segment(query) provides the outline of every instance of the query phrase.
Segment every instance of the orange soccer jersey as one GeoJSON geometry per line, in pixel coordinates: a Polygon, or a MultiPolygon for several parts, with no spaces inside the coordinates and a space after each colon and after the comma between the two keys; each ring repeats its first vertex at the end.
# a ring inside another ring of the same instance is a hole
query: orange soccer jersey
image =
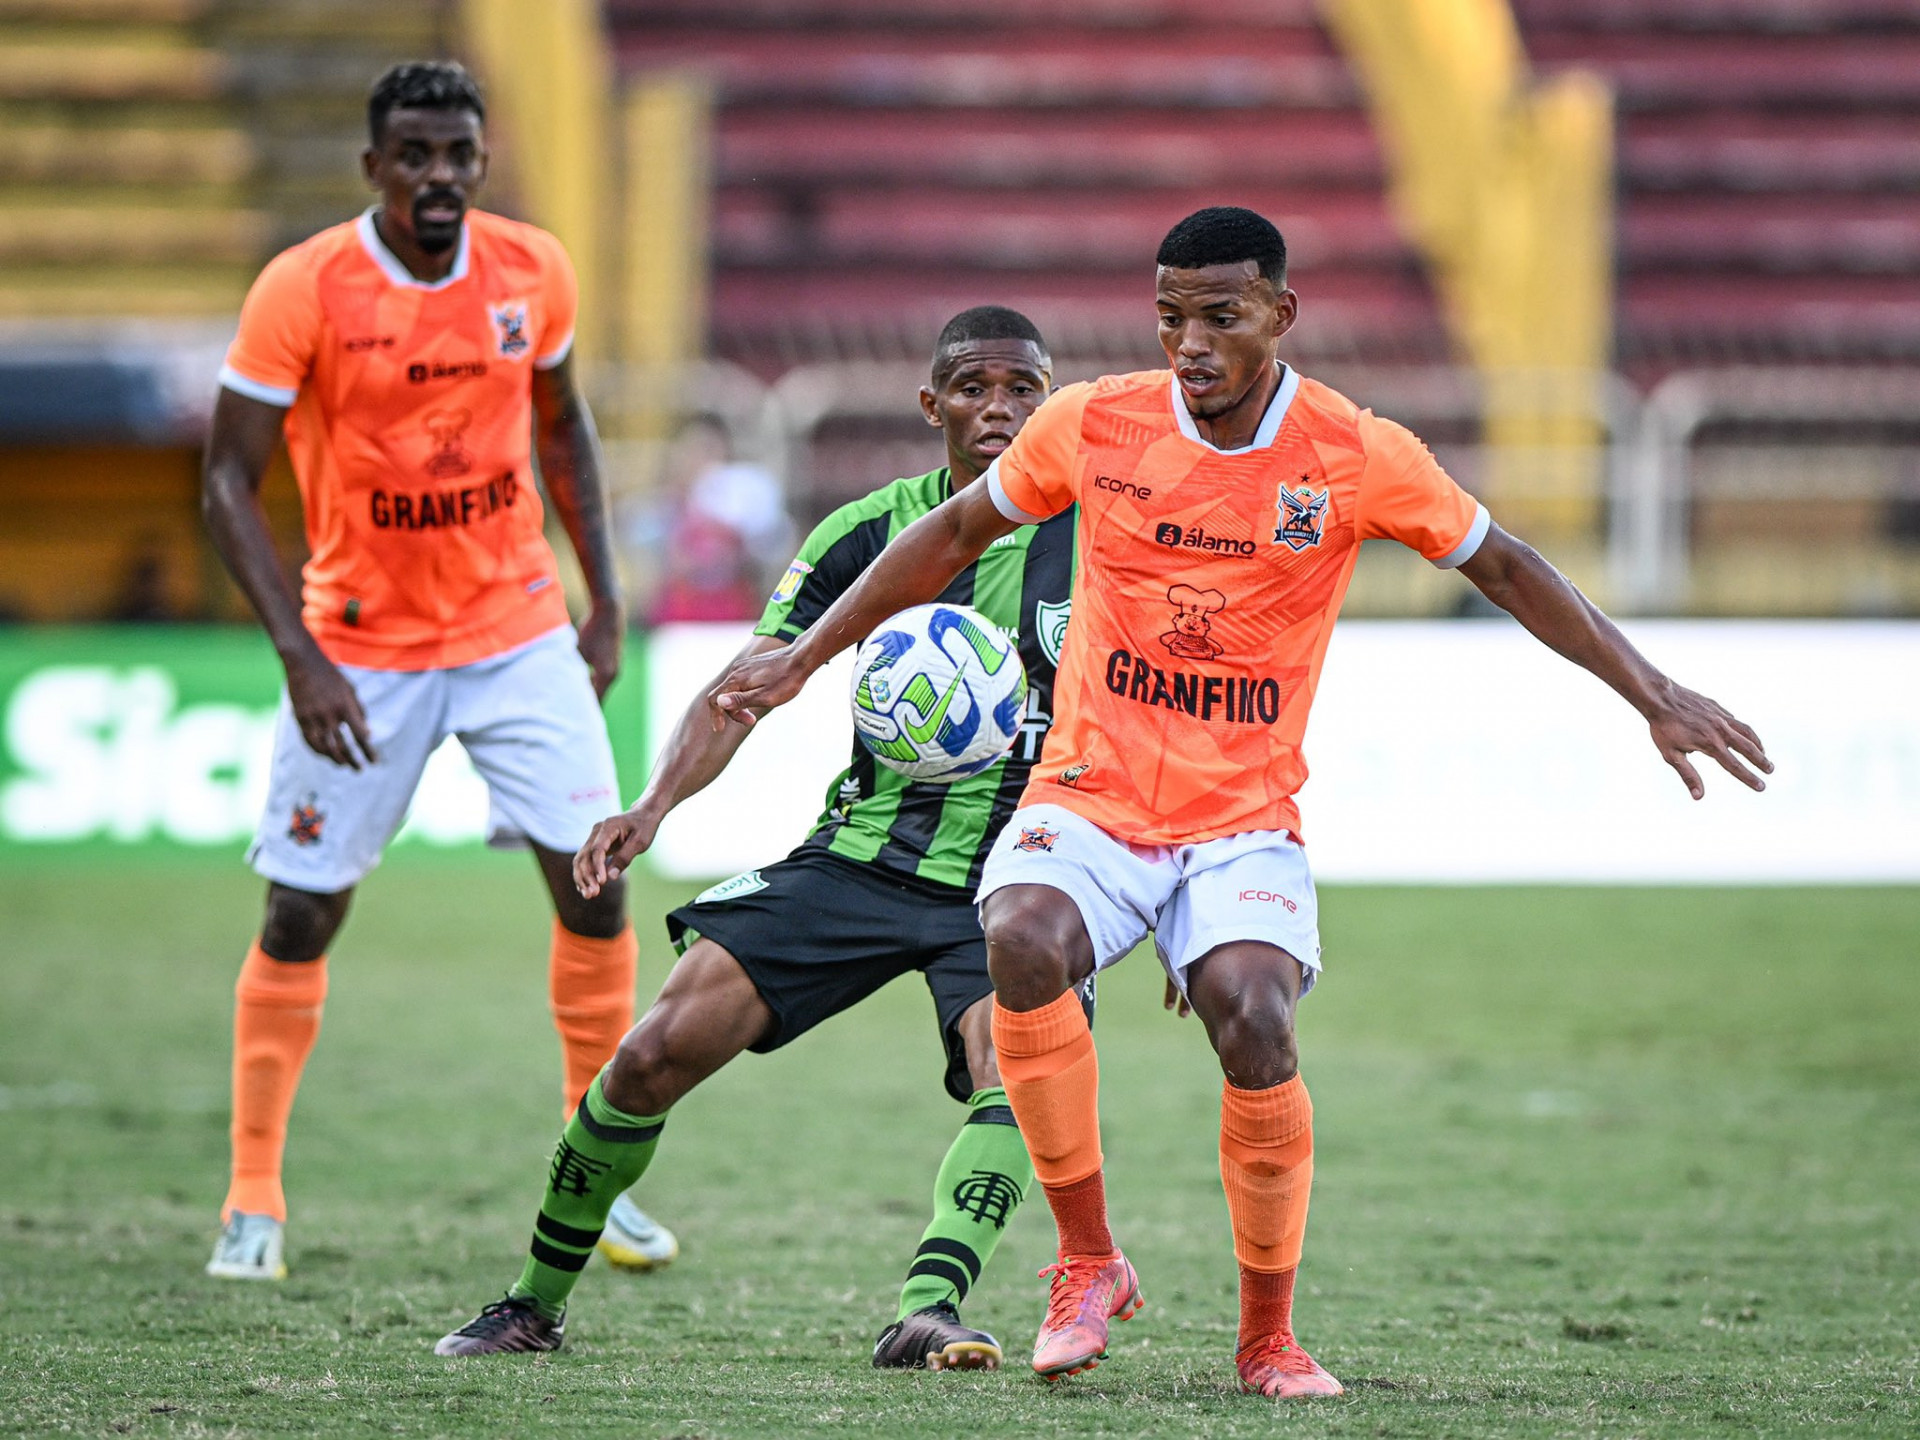
{"type": "Polygon", "coordinates": [[[1181,845],[1264,828],[1301,831],[1294,796],[1308,775],[1300,746],[1331,629],[1364,538],[1395,538],[1442,566],[1460,564],[1476,550],[1491,521],[1411,433],[1288,369],[1258,434],[1248,448],[1225,453],[1200,440],[1170,371],[1144,372],[1063,388],[1035,413],[988,475],[995,501],[1011,519],[1041,519],[1080,504],[1074,608],[1059,661],[1053,730],[1021,802],[1063,804],[1125,841],[1181,845]]]}
{"type": "Polygon", "coordinates": [[[578,298],[571,268],[559,241],[537,228],[481,212],[468,214],[452,271],[438,283],[414,279],[380,240],[369,213],[291,248],[271,261],[251,288],[220,380],[250,398],[290,407],[284,430],[302,498],[310,556],[303,573],[303,619],[334,661],[388,670],[446,669],[499,653],[567,622],[567,615],[531,469],[531,369],[559,365],[570,349],[578,298]]]}

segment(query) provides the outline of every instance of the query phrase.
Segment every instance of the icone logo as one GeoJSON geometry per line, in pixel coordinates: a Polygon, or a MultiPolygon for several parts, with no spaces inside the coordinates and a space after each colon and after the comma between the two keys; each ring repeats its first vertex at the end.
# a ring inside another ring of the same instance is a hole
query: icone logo
{"type": "Polygon", "coordinates": [[[1152,497],[1153,492],[1151,486],[1144,486],[1136,482],[1098,474],[1094,481],[1094,488],[1144,500],[1152,497]]]}
{"type": "Polygon", "coordinates": [[[1258,889],[1247,889],[1239,892],[1238,900],[1242,902],[1276,903],[1282,906],[1290,913],[1297,913],[1298,905],[1294,900],[1276,892],[1258,889]]]}

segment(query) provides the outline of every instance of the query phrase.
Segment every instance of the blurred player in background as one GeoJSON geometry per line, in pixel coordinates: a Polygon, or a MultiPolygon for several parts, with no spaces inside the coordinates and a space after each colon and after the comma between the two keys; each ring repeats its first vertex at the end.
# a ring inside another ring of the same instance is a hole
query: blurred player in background
{"type": "MultiPolygon", "coordinates": [[[[268,883],[265,920],[236,986],[231,1179],[209,1274],[240,1279],[284,1276],[282,1154],[296,1087],[319,1027],[330,947],[354,892],[402,821],[428,757],[447,735],[457,735],[490,787],[495,842],[531,844],[557,909],[550,954],[551,1005],[563,1045],[569,1109],[631,1025],[637,949],[619,885],[584,899],[571,882],[571,856],[618,790],[599,700],[618,673],[624,629],[593,422],[570,365],[578,293],[561,244],[539,229],[469,208],[488,169],[480,92],[458,64],[412,63],[392,67],[372,88],[364,172],[379,201],[365,213],[277,256],[253,285],[222,375],[205,465],[204,507],[215,543],[266,627],[286,670],[267,806],[248,859],[268,883]],[[311,555],[297,600],[280,564],[256,494],[283,431],[300,488],[311,555]],[[580,561],[592,603],[577,635],[570,625],[535,486],[534,446],[542,479],[580,561]]],[[[637,1214],[614,1259],[640,1266],[672,1259],[674,1240],[637,1214]]]]}
{"type": "MultiPolygon", "coordinates": [[[[787,858],[714,887],[668,916],[668,930],[684,953],[655,1003],[590,1090],[559,1144],[523,1274],[507,1295],[436,1347],[445,1355],[555,1349],[563,1340],[565,1303],[604,1223],[633,1203],[622,1192],[647,1169],[670,1107],[743,1050],[776,1050],[911,970],[925,975],[945,1049],[947,1090],[970,1110],[935,1179],[933,1216],[912,1262],[894,1321],[875,1342],[876,1367],[994,1368],[1002,1355],[995,1339],[962,1323],[957,1309],[979,1277],[1034,1176],[994,1061],[986,947],[971,897],[991,842],[1015,807],[1048,728],[1054,671],[1067,623],[1074,524],[1070,510],[1014,536],[949,577],[937,598],[971,605],[1017,635],[1030,686],[1026,720],[1011,756],[975,777],[945,785],[910,783],[854,742],[852,765],[835,780],[816,830],[787,858]]],[[[906,527],[956,494],[968,493],[1049,392],[1051,361],[1038,330],[1020,313],[988,305],[958,314],[939,335],[921,409],[946,440],[946,467],[893,483],[834,512],[812,533],[775,592],[741,658],[779,649],[806,631],[906,527]]],[[[746,735],[740,726],[713,729],[703,693],[687,709],[636,806],[599,824],[574,863],[582,894],[598,896],[650,845],[664,816],[720,774],[746,735]]]]}
{"type": "Polygon", "coordinates": [[[1311,1104],[1297,1070],[1295,1006],[1321,969],[1316,903],[1293,796],[1307,776],[1300,745],[1324,652],[1362,540],[1390,537],[1461,573],[1543,642],[1607,682],[1647,719],[1655,745],[1698,799],[1703,789],[1687,753],[1703,752],[1755,790],[1771,765],[1752,729],[1656,670],[1550,563],[1498,527],[1410,433],[1280,364],[1276,348],[1297,314],[1279,231],[1254,212],[1220,206],[1191,215],[1168,234],[1158,254],[1159,335],[1171,368],[1064,388],[1046,404],[984,478],[901,536],[849,592],[787,649],[742,659],[714,692],[715,715],[746,721],[795,695],[811,672],[894,612],[926,601],[1002,537],[1079,505],[1079,572],[1048,750],[987,861],[979,890],[996,994],[992,1031],[1009,1097],[1058,1225],[1059,1259],[1032,1366],[1048,1379],[1090,1368],[1106,1355],[1109,1322],[1140,1307],[1138,1280],[1108,1228],[1097,1104],[1098,1061],[1075,989],[1151,933],[1171,981],[1205,1026],[1225,1072],[1219,1154],[1240,1273],[1239,1375],[1244,1388],[1271,1396],[1338,1395],[1341,1385],[1298,1347],[1290,1314],[1312,1176],[1311,1104]]]}

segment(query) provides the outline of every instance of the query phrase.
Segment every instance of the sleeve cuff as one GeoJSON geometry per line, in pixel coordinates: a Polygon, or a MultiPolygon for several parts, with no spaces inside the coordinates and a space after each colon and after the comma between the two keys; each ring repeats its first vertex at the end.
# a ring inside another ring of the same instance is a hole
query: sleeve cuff
{"type": "Polygon", "coordinates": [[[559,345],[552,351],[536,357],[533,362],[534,368],[541,370],[548,370],[556,367],[566,360],[571,351],[574,341],[574,332],[569,332],[559,345]]]}
{"type": "Polygon", "coordinates": [[[1029,513],[1014,503],[1006,491],[999,472],[999,462],[997,458],[988,468],[984,475],[990,497],[997,511],[1006,519],[1016,524],[1033,525],[1040,523],[1050,517],[1029,513]]]}
{"type": "Polygon", "coordinates": [[[1476,501],[1475,516],[1466,535],[1454,549],[1443,556],[1432,560],[1435,567],[1443,569],[1454,569],[1470,560],[1484,541],[1491,528],[1491,514],[1484,505],[1476,501]]]}
{"type": "Polygon", "coordinates": [[[231,364],[223,364],[218,377],[220,385],[250,399],[283,408],[291,407],[297,398],[299,389],[269,385],[246,376],[233,368],[231,364]]]}

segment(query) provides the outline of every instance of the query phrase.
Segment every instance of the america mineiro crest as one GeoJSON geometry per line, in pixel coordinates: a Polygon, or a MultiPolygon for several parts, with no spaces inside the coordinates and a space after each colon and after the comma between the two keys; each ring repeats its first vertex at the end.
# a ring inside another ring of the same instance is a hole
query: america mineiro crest
{"type": "Polygon", "coordinates": [[[1323,488],[1316,496],[1310,488],[1310,477],[1302,474],[1299,488],[1295,490],[1282,481],[1279,487],[1279,517],[1274,539],[1274,543],[1284,543],[1295,552],[1318,546],[1322,540],[1330,492],[1323,488]]]}

